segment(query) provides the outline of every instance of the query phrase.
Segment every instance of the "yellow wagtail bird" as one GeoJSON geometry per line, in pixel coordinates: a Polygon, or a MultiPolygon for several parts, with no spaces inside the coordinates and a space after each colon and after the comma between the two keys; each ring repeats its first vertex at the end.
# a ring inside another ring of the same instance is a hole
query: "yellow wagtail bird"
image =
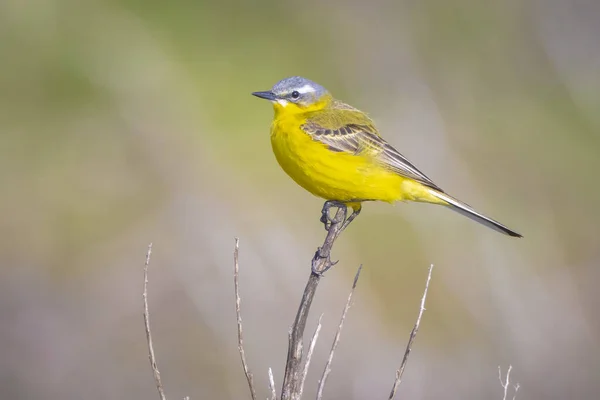
{"type": "Polygon", "coordinates": [[[274,118],[271,128],[271,142],[276,159],[285,172],[302,187],[313,194],[326,200],[322,210],[322,220],[327,230],[331,223],[328,212],[331,207],[352,208],[353,212],[344,222],[340,232],[361,212],[361,203],[367,201],[383,201],[391,203],[398,201],[413,201],[443,205],[492,229],[514,237],[523,236],[496,221],[477,212],[468,205],[447,194],[381,137],[373,122],[366,114],[351,106],[333,98],[325,88],[305,78],[295,76],[281,80],[268,91],[254,92],[252,95],[272,101],[274,109],[274,118]]]}

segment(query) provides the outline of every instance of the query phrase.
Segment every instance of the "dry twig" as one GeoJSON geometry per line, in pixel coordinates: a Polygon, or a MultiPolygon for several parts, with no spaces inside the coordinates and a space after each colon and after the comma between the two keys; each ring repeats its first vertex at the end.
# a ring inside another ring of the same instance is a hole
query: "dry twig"
{"type": "MultiPolygon", "coordinates": [[[[498,366],[498,377],[502,387],[504,390],[503,400],[507,400],[508,393],[508,389],[510,384],[510,376],[512,369],[512,365],[509,365],[506,375],[506,379],[505,382],[503,382],[501,370],[501,366],[498,366]]],[[[521,386],[517,383],[514,387],[514,394],[512,399],[514,400],[516,399],[516,395],[520,387],[521,386]]]]}
{"type": "Polygon", "coordinates": [[[425,311],[425,302],[427,295],[433,267],[432,263],[429,268],[428,274],[423,295],[421,300],[419,313],[415,324],[410,334],[409,338],[403,358],[402,362],[399,368],[396,372],[396,377],[391,391],[388,400],[392,400],[397,392],[398,387],[401,382],[402,376],[404,372],[411,350],[412,344],[415,338],[419,328],[421,319],[424,311],[425,311]]]}
{"type": "Polygon", "coordinates": [[[301,364],[303,348],[303,337],[306,325],[308,314],[319,282],[324,272],[334,265],[330,259],[331,248],[342,229],[346,214],[346,209],[342,207],[338,209],[328,229],[328,233],[322,246],[318,248],[312,260],[311,269],[311,273],[305,288],[299,309],[289,334],[289,338],[288,351],[282,391],[282,400],[299,400],[300,389],[303,378],[303,369],[301,364]]]}
{"type": "Polygon", "coordinates": [[[159,369],[158,368],[155,356],[154,351],[150,326],[147,290],[148,282],[148,270],[152,249],[152,243],[150,243],[148,247],[144,269],[144,277],[143,294],[142,294],[144,306],[144,314],[143,312],[149,356],[149,359],[152,369],[157,389],[161,400],[166,400],[159,369]]]}
{"type": "Polygon", "coordinates": [[[306,359],[303,370],[302,375],[301,383],[299,387],[299,393],[298,397],[300,398],[302,397],[305,380],[307,375],[311,360],[317,340],[322,326],[321,322],[323,315],[322,313],[318,320],[317,326],[310,342],[309,348],[308,350],[306,359]]]}
{"type": "Polygon", "coordinates": [[[270,400],[277,400],[277,396],[276,391],[273,374],[271,367],[268,371],[269,381],[269,387],[271,395],[269,399],[270,400]]]}
{"type": "Polygon", "coordinates": [[[356,287],[359,276],[362,269],[362,265],[360,265],[355,276],[353,283],[352,288],[349,295],[339,323],[329,355],[328,359],[321,378],[318,385],[317,400],[321,400],[322,399],[324,387],[329,374],[331,371],[331,366],[334,354],[338,344],[345,319],[348,311],[350,307],[354,291],[356,287]]]}
{"type": "Polygon", "coordinates": [[[234,282],[236,302],[237,329],[238,333],[238,348],[245,375],[247,379],[252,399],[256,400],[256,393],[253,380],[253,376],[248,367],[243,344],[243,336],[242,321],[240,307],[241,299],[239,293],[239,265],[238,261],[239,253],[239,239],[235,237],[234,262],[234,282]]]}

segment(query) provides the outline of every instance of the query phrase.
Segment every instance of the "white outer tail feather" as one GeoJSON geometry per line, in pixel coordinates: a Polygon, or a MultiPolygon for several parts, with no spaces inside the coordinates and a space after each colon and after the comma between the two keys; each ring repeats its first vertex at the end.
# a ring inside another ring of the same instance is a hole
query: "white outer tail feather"
{"type": "Polygon", "coordinates": [[[434,196],[448,203],[447,207],[469,218],[498,232],[515,237],[523,237],[520,234],[510,229],[496,221],[477,212],[468,205],[446,194],[430,188],[429,192],[434,196]]]}

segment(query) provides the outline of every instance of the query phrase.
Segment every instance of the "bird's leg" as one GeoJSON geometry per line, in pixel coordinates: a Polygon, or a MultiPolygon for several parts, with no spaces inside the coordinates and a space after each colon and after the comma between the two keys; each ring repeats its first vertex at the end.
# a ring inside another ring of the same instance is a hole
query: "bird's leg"
{"type": "MultiPolygon", "coordinates": [[[[333,200],[329,200],[324,203],[321,213],[322,213],[320,220],[324,225],[325,230],[329,231],[331,227],[333,220],[329,213],[330,208],[335,207],[347,210],[347,206],[343,203],[338,201],[333,200]]],[[[344,224],[346,224],[346,217],[344,220],[344,224]]]]}
{"type": "Polygon", "coordinates": [[[353,207],[353,211],[351,215],[347,218],[346,218],[339,231],[338,235],[345,229],[346,229],[349,224],[360,214],[362,207],[360,204],[356,207],[353,207]]]}
{"type": "Polygon", "coordinates": [[[331,261],[330,256],[331,249],[347,219],[347,204],[338,201],[330,200],[324,203],[322,210],[321,222],[323,223],[328,232],[323,246],[319,247],[316,252],[312,262],[312,273],[316,275],[321,276],[339,261],[331,261]],[[333,217],[330,216],[329,211],[331,207],[336,207],[337,211],[333,217]]]}
{"type": "Polygon", "coordinates": [[[322,221],[328,233],[328,238],[325,240],[330,242],[329,248],[320,247],[319,248],[314,256],[325,261],[323,266],[315,270],[315,259],[313,259],[312,272],[317,275],[321,276],[333,266],[337,264],[338,261],[331,261],[330,256],[330,251],[334,241],[338,238],[341,233],[360,213],[362,208],[360,203],[352,203],[351,206],[353,210],[352,214],[348,217],[347,212],[347,205],[338,201],[326,201],[322,209],[321,223],[322,221]],[[329,215],[329,209],[333,207],[337,207],[338,211],[335,215],[339,214],[339,210],[343,210],[343,220],[341,221],[337,220],[329,215]],[[333,232],[330,231],[334,222],[339,224],[341,222],[340,227],[333,232]]]}
{"type": "Polygon", "coordinates": [[[334,240],[338,238],[341,233],[345,230],[356,217],[360,214],[362,207],[360,204],[356,204],[352,206],[353,212],[346,218],[344,220],[340,228],[336,233],[334,240]]]}

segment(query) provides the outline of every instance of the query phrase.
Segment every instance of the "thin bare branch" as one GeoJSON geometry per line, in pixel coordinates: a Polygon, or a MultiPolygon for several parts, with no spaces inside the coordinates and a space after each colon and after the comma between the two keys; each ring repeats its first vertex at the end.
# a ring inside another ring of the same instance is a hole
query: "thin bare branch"
{"type": "Polygon", "coordinates": [[[399,368],[396,372],[396,375],[392,390],[391,391],[388,400],[392,400],[394,397],[401,382],[402,378],[411,350],[412,344],[415,338],[418,331],[423,313],[425,310],[425,303],[427,295],[432,272],[434,266],[432,263],[429,268],[428,274],[423,295],[421,300],[419,313],[415,324],[410,334],[409,338],[403,358],[402,362],[399,368]]]}
{"type": "Polygon", "coordinates": [[[273,374],[272,369],[269,367],[268,371],[269,381],[270,396],[269,400],[277,400],[277,396],[276,391],[273,374]]]}
{"type": "Polygon", "coordinates": [[[302,366],[303,342],[303,337],[306,325],[307,318],[318,285],[323,273],[336,263],[330,261],[331,249],[335,241],[343,229],[344,222],[347,210],[343,207],[339,207],[328,229],[328,233],[322,246],[318,248],[312,260],[311,267],[311,273],[303,293],[302,299],[297,313],[289,334],[288,352],[282,390],[282,400],[300,400],[299,394],[303,370],[302,366]]]}
{"type": "MultiPolygon", "coordinates": [[[[504,389],[503,400],[507,400],[508,398],[508,389],[510,385],[510,376],[512,369],[512,365],[509,365],[506,375],[506,380],[504,381],[503,382],[501,368],[502,367],[498,366],[498,377],[502,387],[504,389]]],[[[513,400],[517,399],[516,398],[516,395],[520,387],[520,386],[517,382],[517,384],[512,387],[514,387],[514,391],[513,400]]]]}
{"type": "Polygon", "coordinates": [[[360,265],[355,276],[352,287],[342,314],[330,352],[321,378],[318,385],[317,400],[321,400],[322,399],[324,387],[327,380],[328,376],[331,371],[331,366],[334,354],[340,339],[340,337],[344,322],[348,311],[351,306],[352,299],[362,267],[362,265],[360,265]]]}
{"type": "Polygon", "coordinates": [[[241,305],[241,298],[239,292],[239,239],[235,237],[234,260],[234,283],[236,302],[237,329],[238,333],[238,348],[245,375],[246,376],[251,394],[252,400],[256,400],[256,393],[253,380],[253,376],[248,367],[243,344],[243,333],[240,303],[241,305]]]}
{"type": "Polygon", "coordinates": [[[303,390],[306,378],[309,368],[311,360],[317,340],[322,326],[321,322],[323,315],[322,313],[318,320],[317,326],[310,342],[309,348],[307,354],[302,374],[301,381],[299,388],[299,398],[302,398],[303,390]]]}
{"type": "Polygon", "coordinates": [[[144,277],[143,294],[142,294],[144,306],[144,312],[143,312],[147,342],[149,355],[149,359],[157,389],[161,400],[166,400],[166,398],[163,387],[160,373],[155,356],[150,325],[150,321],[148,301],[148,293],[147,289],[148,285],[148,271],[152,250],[152,242],[148,246],[144,268],[144,277]]]}

